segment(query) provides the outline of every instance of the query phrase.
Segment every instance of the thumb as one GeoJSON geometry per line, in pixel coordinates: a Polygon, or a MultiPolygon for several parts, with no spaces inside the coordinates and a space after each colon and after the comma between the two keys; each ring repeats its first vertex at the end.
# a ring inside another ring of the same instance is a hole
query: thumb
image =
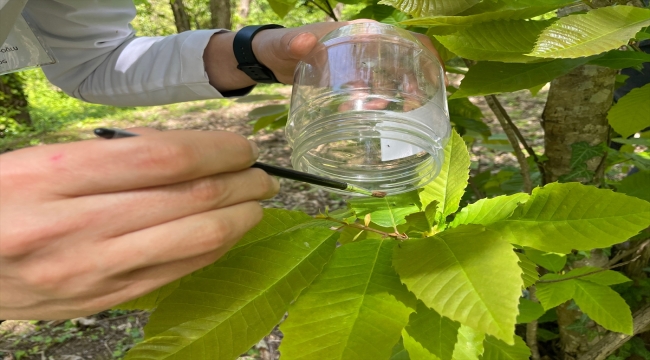
{"type": "Polygon", "coordinates": [[[288,37],[287,41],[282,41],[287,44],[287,54],[291,59],[300,60],[312,51],[318,42],[318,38],[313,33],[307,32],[300,33],[289,33],[284,36],[288,37]]]}

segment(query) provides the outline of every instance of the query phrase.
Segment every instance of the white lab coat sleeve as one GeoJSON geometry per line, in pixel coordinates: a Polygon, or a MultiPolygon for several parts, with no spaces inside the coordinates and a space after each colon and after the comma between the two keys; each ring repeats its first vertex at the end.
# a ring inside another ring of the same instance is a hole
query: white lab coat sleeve
{"type": "Polygon", "coordinates": [[[224,30],[200,30],[162,37],[136,37],[130,23],[137,13],[132,0],[29,0],[24,11],[38,29],[57,59],[58,63],[42,67],[43,71],[51,82],[70,95],[88,102],[120,106],[144,106],[223,97],[221,93],[211,86],[203,63],[203,53],[211,36],[224,30]]]}

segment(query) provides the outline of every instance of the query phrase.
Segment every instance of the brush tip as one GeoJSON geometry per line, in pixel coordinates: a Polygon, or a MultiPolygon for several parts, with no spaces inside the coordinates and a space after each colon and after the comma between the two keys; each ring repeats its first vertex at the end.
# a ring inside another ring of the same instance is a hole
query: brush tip
{"type": "Polygon", "coordinates": [[[380,198],[384,198],[387,194],[386,192],[380,191],[372,191],[372,192],[371,196],[373,197],[380,198]]]}

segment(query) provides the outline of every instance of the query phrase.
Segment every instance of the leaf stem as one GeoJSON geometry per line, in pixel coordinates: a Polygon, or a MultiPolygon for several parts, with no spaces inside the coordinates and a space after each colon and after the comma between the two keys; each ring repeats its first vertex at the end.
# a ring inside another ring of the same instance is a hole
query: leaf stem
{"type": "Polygon", "coordinates": [[[559,282],[566,281],[591,275],[609,270],[620,267],[624,266],[636,260],[640,257],[640,255],[630,260],[616,265],[601,269],[591,272],[559,279],[551,280],[539,280],[538,283],[555,283],[559,282]]]}
{"type": "Polygon", "coordinates": [[[321,219],[338,223],[348,227],[355,228],[361,230],[372,232],[382,235],[384,237],[389,237],[393,238],[397,240],[405,240],[409,238],[406,234],[401,234],[396,231],[395,233],[389,233],[356,223],[349,224],[344,221],[333,218],[328,216],[326,217],[321,217],[321,219]]]}

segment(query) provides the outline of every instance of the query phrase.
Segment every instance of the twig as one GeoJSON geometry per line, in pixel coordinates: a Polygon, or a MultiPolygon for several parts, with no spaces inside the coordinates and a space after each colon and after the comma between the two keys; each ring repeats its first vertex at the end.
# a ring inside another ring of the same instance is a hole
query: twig
{"type": "Polygon", "coordinates": [[[578,275],[568,277],[560,279],[550,280],[539,280],[538,283],[553,283],[565,281],[583,277],[591,275],[609,270],[620,267],[624,266],[638,259],[641,256],[637,256],[637,257],[625,262],[612,266],[595,271],[578,275]]]}
{"type": "Polygon", "coordinates": [[[329,10],[329,16],[336,22],[338,22],[339,21],[329,1],[330,0],[324,0],[329,10]]]}
{"type": "Polygon", "coordinates": [[[633,334],[629,335],[615,332],[610,332],[599,340],[595,345],[591,346],[589,351],[580,356],[577,360],[603,360],[613,353],[635,335],[645,330],[648,325],[650,325],[650,304],[648,304],[635,312],[633,316],[633,334]]]}
{"type": "Polygon", "coordinates": [[[522,175],[524,187],[524,191],[531,194],[533,187],[532,181],[530,175],[530,169],[526,158],[521,150],[517,137],[513,129],[506,120],[507,113],[501,111],[498,105],[497,106],[498,101],[495,95],[488,95],[484,97],[493,112],[497,118],[507,137],[514,150],[515,155],[520,166],[520,171],[522,175]]]}
{"type": "Polygon", "coordinates": [[[618,253],[609,261],[607,265],[611,266],[615,264],[619,261],[643,248],[649,244],[650,244],[650,239],[647,239],[647,240],[639,242],[637,245],[627,250],[618,253]]]}
{"type": "MultiPolygon", "coordinates": [[[[529,348],[531,352],[531,360],[541,360],[538,344],[537,337],[538,321],[534,320],[526,325],[526,343],[529,348]]],[[[529,287],[530,301],[538,302],[535,294],[536,290],[534,286],[529,287]]]]}
{"type": "Polygon", "coordinates": [[[396,232],[394,233],[389,233],[359,224],[355,223],[349,223],[327,216],[322,217],[318,217],[316,218],[334,222],[342,224],[344,226],[372,232],[382,235],[384,237],[389,237],[393,238],[397,240],[404,240],[409,238],[406,234],[400,234],[396,232]]]}
{"type": "Polygon", "coordinates": [[[307,3],[311,3],[324,12],[329,16],[336,21],[338,21],[335,14],[334,14],[330,4],[329,4],[328,0],[325,0],[331,12],[326,8],[317,3],[315,0],[308,0],[307,3]]]}

